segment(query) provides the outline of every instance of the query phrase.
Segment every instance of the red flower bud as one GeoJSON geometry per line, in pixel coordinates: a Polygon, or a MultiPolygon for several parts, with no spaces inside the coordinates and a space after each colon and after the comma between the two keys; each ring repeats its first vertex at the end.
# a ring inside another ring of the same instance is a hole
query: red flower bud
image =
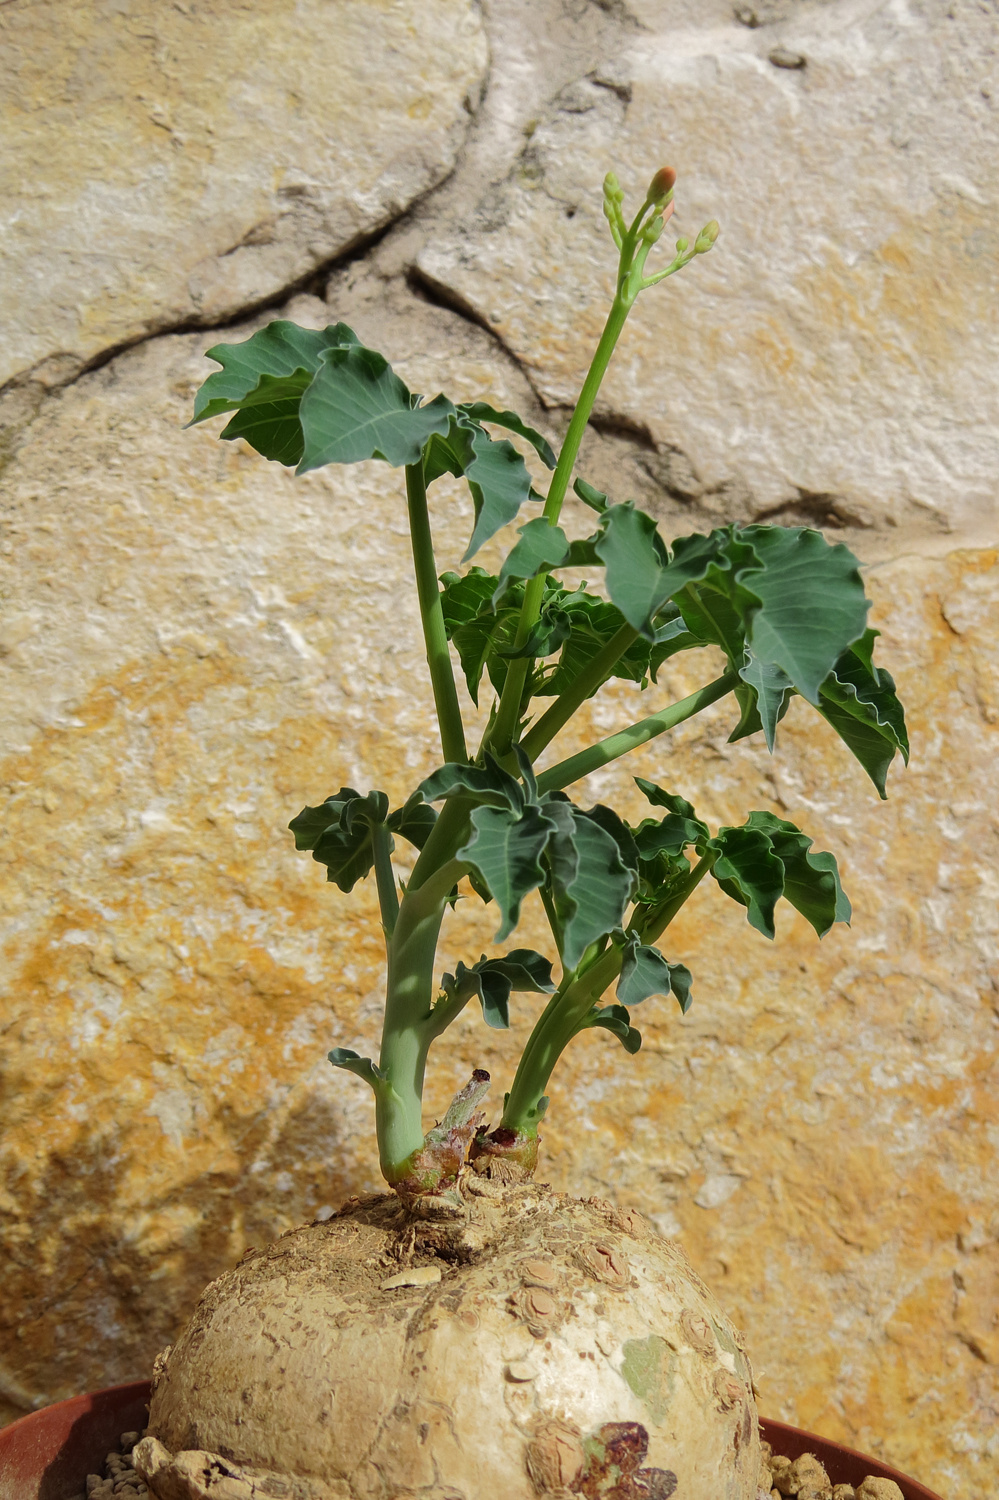
{"type": "Polygon", "coordinates": [[[657,171],[650,184],[647,196],[650,202],[662,202],[672,190],[677,178],[676,170],[669,166],[664,166],[657,171]]]}

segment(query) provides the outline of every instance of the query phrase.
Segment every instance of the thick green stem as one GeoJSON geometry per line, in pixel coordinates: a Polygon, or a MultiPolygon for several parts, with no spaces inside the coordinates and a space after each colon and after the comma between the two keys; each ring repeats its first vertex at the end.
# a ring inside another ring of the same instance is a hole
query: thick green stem
{"type": "Polygon", "coordinates": [[[381,1170],[390,1185],[404,1178],[410,1157],[423,1146],[422,1097],[427,1054],[435,1033],[429,1021],[432,1007],[436,949],[448,895],[468,867],[454,858],[435,871],[418,890],[409,889],[400,906],[392,937],[387,944],[388,967],[385,1009],[379,1065],[386,1076],[386,1086],[376,1092],[376,1124],[381,1170]]]}
{"type": "MultiPolygon", "coordinates": [[[[573,413],[550,485],[543,515],[552,527],[557,523],[582,440],[600,387],[631,306],[625,298],[620,286],[612,306],[573,413]]],[[[515,741],[524,689],[532,664],[530,657],[512,659],[508,669],[496,717],[489,736],[489,747],[498,755],[505,755],[515,741]]],[[[530,581],[526,588],[515,643],[517,649],[526,643],[539,617],[545,582],[543,573],[530,581]]]]}
{"type": "MultiPolygon", "coordinates": [[[[563,983],[552,997],[535,1026],[522,1055],[511,1089],[505,1101],[501,1127],[517,1131],[530,1130],[538,1116],[538,1105],[547,1088],[552,1071],[565,1048],[580,1029],[591,1008],[620,974],[624,953],[622,947],[612,944],[580,973],[563,983]]],[[[629,926],[644,944],[660,936],[713,865],[717,856],[710,854],[700,859],[674,894],[659,906],[635,912],[629,926]]]]}
{"type": "Polygon", "coordinates": [[[678,725],[734,689],[740,679],[737,672],[729,671],[693,694],[666,709],[604,739],[548,769],[538,777],[538,793],[561,789],[678,725]]]}
{"type": "Polygon", "coordinates": [[[427,656],[445,761],[467,761],[467,753],[464,732],[443,616],[430,526],[422,458],[418,463],[406,466],[407,495],[412,549],[427,656]]]}
{"type": "Polygon", "coordinates": [[[625,623],[582,670],[568,688],[559,695],[548,709],[529,730],[521,743],[525,752],[533,762],[582,704],[605,682],[613,668],[637,638],[640,633],[625,623]]]}

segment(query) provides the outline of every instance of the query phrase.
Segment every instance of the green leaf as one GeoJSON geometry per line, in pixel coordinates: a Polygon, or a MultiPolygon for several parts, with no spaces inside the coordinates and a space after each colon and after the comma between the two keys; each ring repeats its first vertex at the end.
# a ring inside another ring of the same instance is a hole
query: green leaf
{"type": "Polygon", "coordinates": [[[519,814],[506,807],[479,804],[472,812],[473,836],[458,852],[458,858],[469,863],[483,881],[500,908],[501,924],[495,938],[501,942],[517,924],[522,897],[542,884],[546,874],[539,861],[554,829],[553,820],[536,805],[528,804],[519,814]]]}
{"type": "Polygon", "coordinates": [[[759,600],[760,607],[753,614],[747,641],[758,662],[782,667],[799,692],[815,706],[819,705],[819,688],[847,647],[864,634],[868,605],[855,556],[842,544],[830,547],[819,532],[754,525],[744,529],[741,536],[748,540],[760,561],[759,566],[739,568],[738,582],[759,600]]]}
{"type": "Polygon", "coordinates": [[[468,422],[463,422],[457,412],[450,419],[447,431],[443,433],[433,433],[424,449],[424,479],[427,486],[447,472],[460,479],[474,458],[472,443],[475,428],[468,422]]]}
{"type": "MultiPolygon", "coordinates": [[[[635,777],[635,782],[651,805],[664,807],[670,812],[681,818],[695,822],[705,835],[709,832],[707,826],[697,818],[693,806],[684,798],[666,791],[645,778],[635,777]]],[[[696,842],[696,838],[689,841],[696,842]]]]}
{"type": "Polygon", "coordinates": [[[630,1023],[629,1011],[622,1005],[613,1004],[605,1007],[595,1006],[585,1018],[580,1029],[597,1028],[606,1029],[619,1039],[627,1052],[633,1055],[640,1050],[642,1043],[641,1034],[630,1023]]]}
{"type": "Polygon", "coordinates": [[[692,978],[689,970],[683,964],[670,964],[655,947],[640,944],[634,931],[625,934],[625,950],[620,978],[616,990],[618,1000],[625,1006],[634,1006],[653,996],[675,996],[683,1014],[690,1009],[692,978]]]}
{"type": "Polygon", "coordinates": [[[313,850],[313,859],[327,867],[327,879],[346,892],[369,873],[374,861],[371,832],[372,825],[385,822],[388,812],[388,799],[383,792],[375,791],[363,796],[352,788],[345,787],[318,807],[308,806],[289,823],[298,850],[313,850]]]}
{"type": "Polygon", "coordinates": [[[470,694],[477,706],[482,673],[492,652],[495,637],[503,635],[511,615],[516,619],[516,612],[496,613],[491,603],[499,578],[478,567],[473,567],[463,576],[450,572],[442,575],[441,603],[446,632],[456,648],[470,694]]]}
{"type": "Polygon", "coordinates": [[[790,822],[762,810],[750,814],[745,827],[760,830],[766,834],[784,869],[784,884],[783,895],[811,924],[820,938],[837,922],[849,923],[852,915],[851,905],[841,886],[837,862],[834,855],[828,852],[811,852],[812,839],[790,822]]]}
{"type": "Polygon", "coordinates": [[[747,827],[721,828],[708,846],[719,854],[711,870],[721,889],[746,908],[750,924],[772,940],[775,936],[774,913],[776,903],[784,891],[784,866],[774,851],[771,841],[764,832],[747,827]]]}
{"type": "Polygon", "coordinates": [[[509,999],[511,992],[550,993],[554,991],[550,962],[532,949],[516,949],[499,958],[488,959],[484,956],[470,968],[459,962],[454,975],[447,973],[443,975],[441,988],[450,1001],[479,998],[486,1024],[498,1030],[509,1027],[509,999]]]}
{"type": "Polygon", "coordinates": [[[379,457],[394,467],[420,462],[423,446],[433,434],[447,433],[455,408],[444,395],[425,405],[414,407],[412,395],[381,354],[359,345],[328,350],[300,404],[300,416],[304,438],[304,453],[296,472],[305,473],[330,463],[351,463],[379,457]]]}
{"type": "Polygon", "coordinates": [[[335,1048],[328,1053],[328,1059],[333,1066],[352,1073],[367,1082],[377,1094],[387,1079],[386,1073],[368,1058],[362,1057],[351,1049],[335,1048]]]}
{"type": "Polygon", "coordinates": [[[620,926],[635,884],[635,872],[624,864],[617,839],[596,821],[565,800],[552,798],[542,805],[557,827],[550,844],[549,861],[553,894],[563,930],[562,959],[567,970],[575,968],[588,947],[620,926]]]}
{"type": "Polygon", "coordinates": [[[476,427],[472,438],[473,460],[465,471],[475,509],[475,524],[470,541],[462,560],[467,561],[491,536],[516,517],[522,503],[532,497],[532,483],[522,457],[509,441],[493,441],[484,430],[476,427]]]}
{"type": "Polygon", "coordinates": [[[538,432],[522,420],[517,414],[507,410],[499,410],[484,402],[460,403],[457,410],[466,415],[475,423],[488,422],[502,427],[524,438],[532,445],[547,468],[553,470],[558,462],[556,456],[547,440],[538,432]]]}
{"type": "Polygon", "coordinates": [[[605,566],[607,591],[630,625],[651,639],[653,615],[666,597],[660,588],[668,556],[653,518],[626,502],[607,509],[602,518],[601,532],[595,544],[596,553],[605,566]]]}
{"type": "Polygon", "coordinates": [[[270,380],[315,374],[326,350],[359,343],[357,337],[347,325],[339,322],[320,331],[305,329],[289,321],[276,320],[239,344],[218,344],[206,351],[206,356],[224,367],[205,379],[196,396],[191,426],[221,413],[239,409],[257,389],[263,376],[270,380]]]}
{"type": "Polygon", "coordinates": [[[740,698],[743,714],[741,722],[729,737],[729,743],[733,743],[758,729],[763,729],[768,750],[773,753],[775,743],[776,725],[786,714],[795,686],[782,668],[773,663],[761,662],[752,651],[747,651],[747,658],[740,670],[740,676],[752,691],[746,698],[740,698]]]}
{"type": "Polygon", "coordinates": [[[895,683],[889,672],[874,665],[872,657],[873,646],[878,632],[870,629],[839,658],[820,690],[819,711],[836,731],[870,776],[882,798],[886,798],[886,776],[897,751],[908,764],[909,748],[903,709],[895,693],[895,683]]]}
{"type": "Polygon", "coordinates": [[[581,478],[577,478],[573,485],[574,492],[581,501],[599,514],[603,514],[607,510],[609,502],[608,496],[589,484],[581,478]]]}
{"type": "Polygon", "coordinates": [[[542,516],[528,522],[518,530],[519,539],[505,559],[491,601],[494,606],[498,603],[510,579],[530,579],[538,573],[563,564],[569,549],[568,540],[560,527],[549,524],[542,516]]]}
{"type": "Polygon", "coordinates": [[[397,833],[418,849],[422,850],[436,821],[436,811],[423,800],[421,793],[417,791],[412,794],[403,807],[391,813],[387,820],[387,826],[391,833],[397,833]]]}
{"type": "Polygon", "coordinates": [[[467,795],[479,805],[506,809],[519,814],[528,800],[528,794],[524,787],[487,753],[484,766],[452,762],[447,763],[424,780],[416,790],[428,802],[457,795],[467,795]]]}

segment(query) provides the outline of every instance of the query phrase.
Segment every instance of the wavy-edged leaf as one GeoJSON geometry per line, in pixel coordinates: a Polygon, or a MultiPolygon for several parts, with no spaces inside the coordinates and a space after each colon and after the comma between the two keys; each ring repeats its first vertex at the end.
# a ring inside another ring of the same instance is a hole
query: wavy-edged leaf
{"type": "Polygon", "coordinates": [[[777,901],[784,892],[784,866],[774,850],[771,841],[763,831],[746,827],[721,828],[709,846],[719,854],[712,867],[712,873],[723,891],[746,908],[750,924],[772,940],[775,936],[774,913],[777,901]]]}
{"type": "Polygon", "coordinates": [[[640,944],[634,932],[625,933],[625,947],[621,972],[616,991],[618,1000],[625,1006],[634,1006],[653,996],[674,996],[685,1015],[692,1002],[691,991],[692,977],[685,965],[669,963],[655,947],[640,944]]]}
{"type": "Polygon", "coordinates": [[[737,580],[761,602],[751,621],[748,643],[759,663],[779,665],[812,706],[819,705],[819,688],[845,650],[864,635],[869,606],[855,556],[842,544],[829,545],[816,530],[752,525],[741,532],[761,561],[759,567],[740,568],[737,580]]]}
{"type": "Polygon", "coordinates": [[[768,749],[772,754],[775,744],[776,725],[786,714],[795,685],[782,668],[771,662],[761,662],[752,651],[747,650],[747,658],[740,670],[740,676],[751,691],[749,694],[738,694],[743,718],[729,737],[729,743],[733,743],[762,728],[768,749]]]}
{"type": "Polygon", "coordinates": [[[542,516],[529,521],[519,528],[518,540],[504,560],[491,603],[496,606],[511,579],[529,579],[564,562],[569,550],[568,540],[560,527],[549,524],[542,516]]]}
{"type": "Polygon", "coordinates": [[[870,629],[839,658],[819,691],[819,711],[836,731],[872,779],[882,799],[886,798],[886,776],[897,751],[908,764],[909,746],[903,709],[895,693],[895,683],[889,672],[874,665],[872,653],[877,631],[870,629]]]}
{"type": "Polygon", "coordinates": [[[471,539],[462,560],[467,561],[496,532],[515,518],[522,504],[532,496],[532,482],[522,457],[508,440],[492,440],[483,428],[476,426],[472,439],[473,459],[464,472],[472,495],[475,514],[475,523],[471,539]]]}
{"type": "Polygon", "coordinates": [[[639,510],[630,501],[607,508],[601,519],[601,531],[595,543],[596,554],[605,566],[607,590],[612,602],[618,607],[630,625],[644,635],[652,637],[652,617],[666,596],[661,590],[661,580],[668,561],[668,554],[652,517],[639,510]]]}
{"type": "Polygon", "coordinates": [[[517,814],[523,809],[528,799],[528,794],[523,785],[498,764],[494,758],[487,753],[483,767],[467,763],[448,762],[425,779],[416,790],[428,802],[466,793],[479,805],[507,809],[517,814]]]}
{"type": "Polygon", "coordinates": [[[479,999],[486,1023],[497,1030],[509,1027],[509,999],[512,992],[552,993],[554,989],[551,962],[532,949],[514,949],[502,957],[489,959],[483,955],[479,962],[469,968],[459,961],[455,974],[444,973],[441,987],[448,1000],[463,1002],[474,997],[479,999]]]}
{"type": "Polygon", "coordinates": [[[555,905],[562,924],[562,959],[567,970],[575,968],[588,947],[620,926],[635,884],[635,872],[624,863],[617,839],[598,822],[564,800],[551,799],[542,805],[556,826],[549,849],[549,861],[555,905]]]}
{"type": "Polygon", "coordinates": [[[554,828],[553,820],[536,805],[528,804],[519,814],[506,807],[479,804],[471,813],[473,835],[458,853],[458,858],[470,864],[487,887],[500,910],[501,923],[495,941],[502,941],[518,922],[522,898],[541,885],[546,875],[540,860],[554,828]]]}
{"type": "Polygon", "coordinates": [[[457,409],[478,424],[487,422],[513,432],[523,438],[532,445],[546,467],[552,470],[556,467],[557,458],[548,441],[514,412],[507,410],[499,410],[484,402],[460,403],[457,409]]]}
{"type": "Polygon", "coordinates": [[[207,350],[205,356],[221,365],[222,369],[209,375],[197,392],[191,426],[221,413],[238,410],[257,389],[262,377],[273,379],[292,377],[302,373],[314,375],[326,350],[360,343],[356,335],[346,324],[338,323],[321,330],[306,329],[286,320],[275,320],[246,340],[236,344],[218,344],[207,350]]]}
{"type": "Polygon", "coordinates": [[[388,799],[383,792],[375,791],[363,795],[348,786],[318,806],[308,806],[289,823],[298,850],[311,850],[315,861],[327,866],[327,880],[346,892],[369,873],[374,861],[371,830],[373,825],[385,822],[388,814],[388,799]]]}
{"type": "Polygon", "coordinates": [[[378,457],[396,468],[420,461],[423,448],[432,435],[447,433],[455,409],[443,394],[425,405],[413,406],[411,393],[382,355],[361,345],[326,350],[318,369],[301,402],[300,413],[305,448],[297,472],[301,474],[331,463],[351,463],[378,457]]]}
{"type": "MultiPolygon", "coordinates": [[[[687,800],[660,787],[645,778],[635,777],[635,782],[646,798],[654,806],[661,806],[680,818],[693,821],[706,836],[709,828],[698,818],[692,805],[687,800]]],[[[696,842],[696,838],[689,841],[696,842]]]]}
{"type": "Polygon", "coordinates": [[[849,924],[852,914],[851,903],[842,888],[836,858],[831,852],[812,851],[813,840],[792,823],[766,811],[757,811],[750,814],[745,827],[764,832],[784,869],[783,896],[809,921],[821,939],[837,921],[849,924]]]}
{"type": "Polygon", "coordinates": [[[423,798],[418,790],[413,793],[403,806],[390,814],[387,820],[387,826],[390,832],[398,834],[418,849],[422,850],[436,821],[437,815],[435,811],[423,798]]]}
{"type": "Polygon", "coordinates": [[[605,1029],[618,1038],[628,1053],[633,1055],[641,1049],[642,1039],[640,1032],[630,1024],[630,1016],[628,1010],[621,1004],[612,1004],[605,1007],[596,1006],[587,1014],[580,1029],[597,1028],[605,1029]]]}

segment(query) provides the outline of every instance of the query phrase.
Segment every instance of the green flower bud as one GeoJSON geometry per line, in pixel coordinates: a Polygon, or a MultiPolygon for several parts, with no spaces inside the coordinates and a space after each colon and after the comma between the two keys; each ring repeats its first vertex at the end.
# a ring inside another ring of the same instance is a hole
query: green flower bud
{"type": "Polygon", "coordinates": [[[677,253],[680,254],[684,253],[687,249],[689,245],[689,240],[685,237],[681,237],[676,242],[675,248],[677,253]]]}
{"type": "Polygon", "coordinates": [[[619,203],[623,201],[624,194],[617,177],[615,173],[611,171],[606,174],[603,185],[604,199],[619,203]]]}
{"type": "Polygon", "coordinates": [[[649,186],[647,197],[649,202],[660,205],[664,204],[671,197],[677,176],[676,171],[672,167],[664,166],[656,172],[649,186]]]}
{"type": "Polygon", "coordinates": [[[661,236],[664,230],[664,219],[657,214],[646,223],[642,231],[642,239],[650,246],[655,244],[661,236]]]}
{"type": "Polygon", "coordinates": [[[714,245],[720,232],[720,226],[716,220],[712,220],[702,228],[695,241],[695,253],[700,254],[707,253],[714,245]]]}

